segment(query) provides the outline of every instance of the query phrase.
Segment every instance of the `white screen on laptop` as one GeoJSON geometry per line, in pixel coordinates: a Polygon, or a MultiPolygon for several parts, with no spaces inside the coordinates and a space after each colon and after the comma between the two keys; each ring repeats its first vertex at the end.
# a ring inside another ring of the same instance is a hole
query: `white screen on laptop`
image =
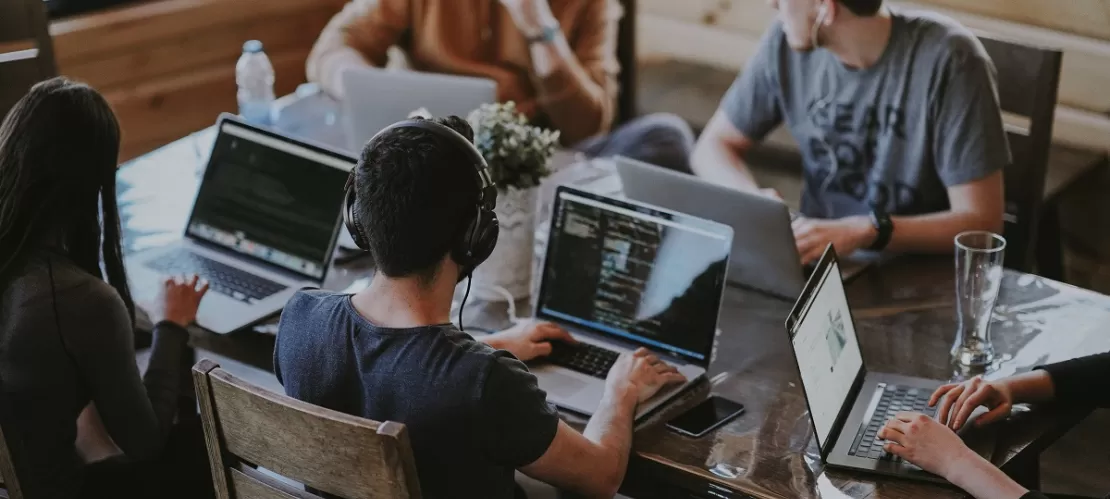
{"type": "Polygon", "coordinates": [[[848,399],[852,386],[862,366],[862,357],[838,265],[835,261],[825,267],[825,272],[807,310],[793,331],[792,344],[796,355],[803,384],[820,446],[824,448],[837,418],[848,399]]]}

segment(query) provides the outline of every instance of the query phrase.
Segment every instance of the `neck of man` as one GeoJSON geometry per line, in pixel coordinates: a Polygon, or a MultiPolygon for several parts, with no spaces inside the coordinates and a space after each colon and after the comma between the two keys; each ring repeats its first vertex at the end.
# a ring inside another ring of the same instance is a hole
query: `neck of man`
{"type": "Polygon", "coordinates": [[[876,64],[882,56],[890,41],[893,23],[889,10],[885,7],[873,16],[855,16],[842,7],[842,13],[833,26],[829,26],[826,35],[824,47],[833,53],[847,66],[858,69],[866,69],[876,64]]]}
{"type": "Polygon", "coordinates": [[[431,283],[414,276],[398,278],[392,278],[380,273],[373,279],[370,286],[352,297],[352,303],[359,314],[377,326],[388,328],[410,328],[450,323],[451,306],[458,274],[458,267],[452,262],[443,262],[431,283]]]}

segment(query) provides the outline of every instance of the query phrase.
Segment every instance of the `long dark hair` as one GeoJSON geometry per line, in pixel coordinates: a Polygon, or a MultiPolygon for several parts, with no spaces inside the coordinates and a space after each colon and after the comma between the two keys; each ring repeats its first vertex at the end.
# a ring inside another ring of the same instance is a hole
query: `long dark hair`
{"type": "Polygon", "coordinates": [[[6,286],[18,268],[30,258],[52,251],[62,253],[83,270],[108,282],[119,293],[133,318],[134,306],[128,287],[122,258],[120,225],[115,186],[120,140],[119,124],[107,101],[91,87],[62,78],[55,78],[35,85],[11,110],[0,126],[0,285],[6,286]]]}

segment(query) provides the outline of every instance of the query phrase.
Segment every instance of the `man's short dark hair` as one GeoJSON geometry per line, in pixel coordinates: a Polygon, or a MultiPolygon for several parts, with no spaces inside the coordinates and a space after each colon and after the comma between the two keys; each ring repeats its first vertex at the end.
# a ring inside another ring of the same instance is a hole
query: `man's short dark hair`
{"type": "Polygon", "coordinates": [[[854,14],[858,16],[873,16],[881,9],[883,0],[837,0],[843,5],[849,9],[854,14]]]}
{"type": "MultiPolygon", "coordinates": [[[[476,204],[480,193],[473,167],[459,150],[460,146],[428,131],[415,128],[401,128],[388,132],[365,146],[356,169],[356,188],[358,203],[358,217],[378,269],[388,277],[418,276],[426,283],[433,280],[445,255],[452,249],[476,214],[476,204]]],[[[473,142],[473,131],[466,121],[456,116],[433,120],[452,129],[473,142]]]]}

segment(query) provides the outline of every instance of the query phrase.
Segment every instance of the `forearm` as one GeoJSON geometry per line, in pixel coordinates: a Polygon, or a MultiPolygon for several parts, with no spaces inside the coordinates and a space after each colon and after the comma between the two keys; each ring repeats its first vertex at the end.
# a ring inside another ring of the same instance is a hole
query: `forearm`
{"type": "Polygon", "coordinates": [[[565,37],[559,35],[549,42],[533,43],[530,48],[534,75],[544,112],[561,134],[563,144],[571,145],[608,130],[613,118],[614,96],[607,92],[605,86],[595,81],[573,52],[565,37]]]}
{"type": "Polygon", "coordinates": [[[1049,379],[1048,383],[1052,389],[1051,398],[1059,403],[1066,404],[1110,407],[1110,353],[1103,353],[1039,367],[1035,372],[1049,379]]]}
{"type": "Polygon", "coordinates": [[[188,341],[188,332],[181,326],[167,322],[156,324],[152,332],[153,341],[147,370],[143,377],[143,383],[158,423],[160,436],[164,437],[169,434],[176,412],[182,376],[186,375],[188,368],[180,363],[188,341]]]}
{"type": "Polygon", "coordinates": [[[695,174],[711,182],[746,191],[757,192],[760,187],[740,154],[727,144],[709,137],[703,137],[697,144],[692,154],[691,161],[691,167],[695,174]]]}
{"type": "Polygon", "coordinates": [[[1052,401],[1055,397],[1054,383],[1050,374],[1043,370],[1035,370],[1030,372],[1017,375],[1002,380],[1009,389],[1015,403],[1036,403],[1052,401]]]}
{"type": "Polygon", "coordinates": [[[982,230],[1000,233],[1002,229],[1000,218],[987,216],[982,213],[947,211],[936,213],[913,216],[900,216],[891,218],[894,228],[890,242],[887,246],[888,250],[904,252],[933,253],[952,253],[955,236],[964,231],[982,230]]]}
{"type": "Polygon", "coordinates": [[[978,455],[969,454],[969,461],[956,467],[956,470],[947,477],[950,482],[959,487],[977,499],[1020,499],[1029,491],[1017,483],[995,466],[978,455]]]}
{"type": "Polygon", "coordinates": [[[616,487],[622,482],[627,466],[631,449],[634,416],[636,407],[636,395],[631,389],[621,394],[607,389],[606,394],[599,406],[599,410],[589,421],[583,432],[584,436],[600,448],[604,457],[598,464],[603,467],[598,470],[598,475],[616,487]]]}

